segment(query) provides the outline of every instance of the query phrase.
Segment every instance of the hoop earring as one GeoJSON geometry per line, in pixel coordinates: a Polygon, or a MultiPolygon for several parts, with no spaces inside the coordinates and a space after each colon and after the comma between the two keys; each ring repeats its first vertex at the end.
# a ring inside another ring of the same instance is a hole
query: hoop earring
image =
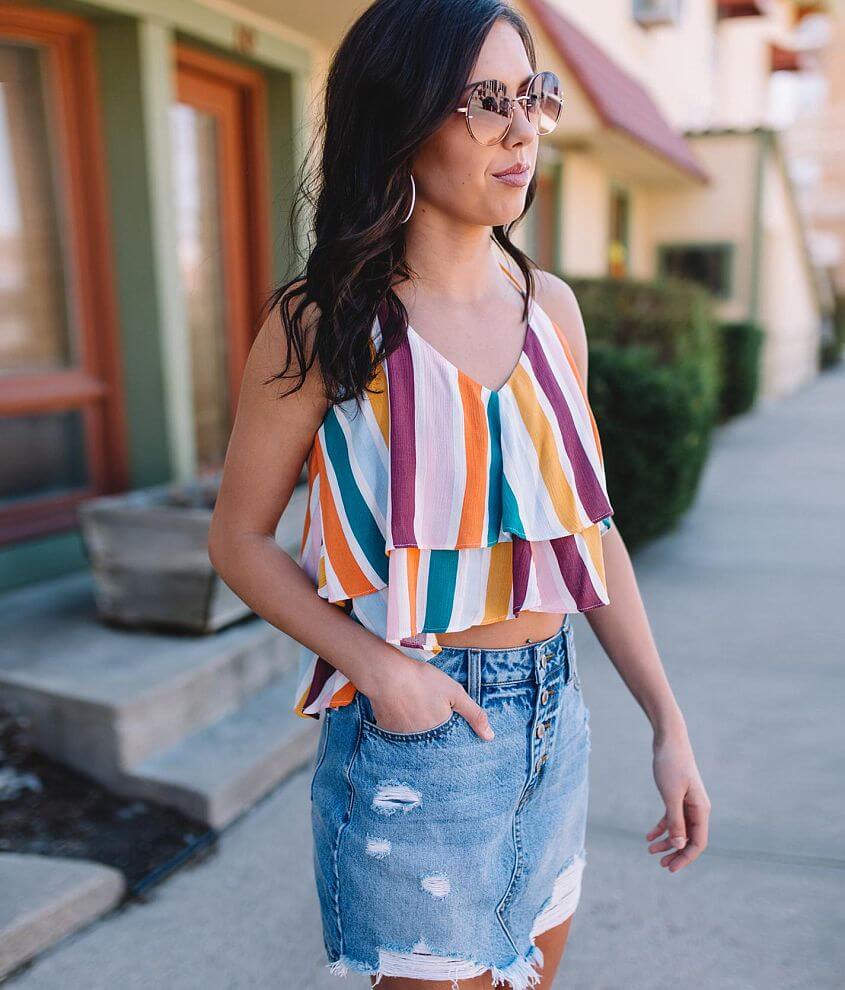
{"type": "Polygon", "coordinates": [[[405,218],[400,222],[403,224],[409,220],[414,208],[415,204],[415,184],[414,179],[412,174],[410,174],[411,187],[412,193],[411,205],[407,214],[405,218]]]}

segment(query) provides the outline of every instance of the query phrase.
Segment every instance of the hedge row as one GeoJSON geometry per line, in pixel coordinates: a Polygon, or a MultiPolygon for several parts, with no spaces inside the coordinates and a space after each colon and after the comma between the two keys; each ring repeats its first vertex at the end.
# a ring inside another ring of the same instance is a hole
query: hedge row
{"type": "Polygon", "coordinates": [[[707,292],[692,283],[670,278],[648,282],[622,279],[566,277],[578,299],[589,337],[589,397],[601,435],[609,492],[618,525],[630,549],[672,528],[694,501],[719,409],[720,373],[718,326],[707,292]]]}
{"type": "Polygon", "coordinates": [[[760,370],[760,358],[764,335],[762,329],[754,323],[738,321],[722,323],[719,328],[720,344],[720,374],[721,380],[719,420],[723,420],[747,411],[753,406],[757,395],[760,370]]]}

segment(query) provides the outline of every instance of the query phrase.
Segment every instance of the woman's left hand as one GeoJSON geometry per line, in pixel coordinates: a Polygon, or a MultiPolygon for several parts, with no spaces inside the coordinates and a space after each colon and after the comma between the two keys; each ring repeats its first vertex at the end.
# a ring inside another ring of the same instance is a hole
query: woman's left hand
{"type": "Polygon", "coordinates": [[[670,849],[676,850],[660,860],[660,865],[669,868],[669,872],[676,872],[695,860],[706,848],[708,840],[708,828],[711,804],[698,770],[689,740],[684,736],[671,736],[655,742],[653,749],[653,771],[656,784],[665,804],[666,812],[653,829],[645,835],[651,843],[647,848],[651,854],[670,849]],[[650,841],[668,831],[668,837],[654,842],[650,841]]]}

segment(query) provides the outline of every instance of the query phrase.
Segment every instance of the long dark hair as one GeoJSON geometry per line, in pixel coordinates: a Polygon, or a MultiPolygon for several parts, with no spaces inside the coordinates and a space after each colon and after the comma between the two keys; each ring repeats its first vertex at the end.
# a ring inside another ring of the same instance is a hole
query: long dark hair
{"type": "MultiPolygon", "coordinates": [[[[332,404],[359,397],[370,383],[381,361],[400,343],[406,331],[407,311],[391,286],[414,275],[405,262],[404,220],[411,203],[410,165],[416,151],[446,120],[457,105],[487,34],[498,18],[506,19],[520,33],[533,71],[537,71],[533,41],[524,18],[505,2],[493,0],[376,0],[351,26],[334,55],[325,85],[324,113],[303,165],[290,217],[290,244],[295,252],[302,211],[311,206],[310,246],[302,271],[273,290],[264,306],[270,311],[278,305],[289,345],[284,370],[267,381],[297,376],[296,392],[317,355],[327,397],[332,404]],[[311,302],[320,307],[310,355],[306,353],[307,336],[302,316],[311,302]],[[369,339],[378,307],[387,315],[379,348],[373,353],[369,339]],[[322,144],[321,160],[309,167],[312,150],[322,144]],[[295,354],[298,366],[293,376],[287,375],[295,354]]],[[[509,231],[525,214],[510,223],[493,227],[493,237],[523,272],[527,288],[523,319],[527,318],[535,286],[529,268],[535,264],[509,240],[509,231]]],[[[527,187],[525,213],[535,197],[536,176],[527,187]]]]}

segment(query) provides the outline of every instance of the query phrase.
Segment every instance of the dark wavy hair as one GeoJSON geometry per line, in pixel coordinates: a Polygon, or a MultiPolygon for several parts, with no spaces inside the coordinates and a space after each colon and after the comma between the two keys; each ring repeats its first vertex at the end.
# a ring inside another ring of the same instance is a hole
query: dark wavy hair
{"type": "MultiPolygon", "coordinates": [[[[307,256],[299,273],[273,290],[264,305],[265,313],[279,307],[289,348],[283,370],[266,382],[299,376],[291,392],[301,387],[316,355],[330,404],[360,397],[371,382],[382,360],[398,346],[406,333],[408,313],[391,286],[416,274],[406,263],[403,219],[409,210],[411,161],[419,147],[445,122],[456,107],[487,34],[497,19],[506,19],[521,35],[532,70],[536,71],[536,54],[529,28],[523,17],[506,3],[493,0],[376,0],[353,24],[336,50],[326,79],[323,116],[302,166],[290,216],[290,244],[296,252],[301,213],[310,206],[313,220],[307,256]],[[306,355],[307,338],[303,315],[311,302],[319,308],[311,353],[306,355]],[[373,354],[370,344],[372,327],[378,311],[386,314],[379,346],[373,354]],[[308,166],[315,146],[322,145],[320,161],[308,166]],[[288,374],[294,354],[298,365],[292,376],[288,374]]],[[[509,240],[509,231],[527,213],[536,193],[536,175],[527,188],[525,212],[510,223],[492,228],[492,236],[523,272],[527,288],[523,319],[527,318],[535,286],[529,268],[537,266],[509,240]]]]}

